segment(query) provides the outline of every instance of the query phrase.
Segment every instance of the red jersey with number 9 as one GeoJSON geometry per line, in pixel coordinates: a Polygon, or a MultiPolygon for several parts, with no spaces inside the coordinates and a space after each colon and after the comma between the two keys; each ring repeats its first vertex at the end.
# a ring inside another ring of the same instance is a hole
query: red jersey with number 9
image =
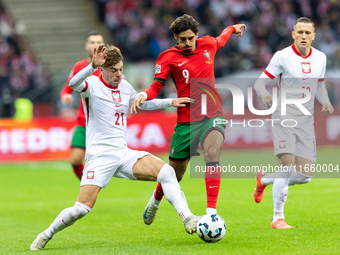
{"type": "Polygon", "coordinates": [[[177,122],[180,123],[200,121],[206,116],[210,118],[218,116],[223,116],[222,104],[216,88],[215,89],[214,62],[215,54],[220,47],[220,43],[215,37],[205,36],[196,40],[196,49],[192,52],[185,52],[180,49],[178,45],[174,46],[160,54],[155,66],[155,73],[154,80],[160,81],[160,86],[165,84],[167,77],[170,77],[173,81],[177,89],[177,93],[178,97],[189,97],[195,100],[195,102],[189,106],[177,108],[177,122]],[[201,98],[202,94],[206,94],[207,103],[206,106],[206,115],[202,115],[201,110],[201,98]]]}

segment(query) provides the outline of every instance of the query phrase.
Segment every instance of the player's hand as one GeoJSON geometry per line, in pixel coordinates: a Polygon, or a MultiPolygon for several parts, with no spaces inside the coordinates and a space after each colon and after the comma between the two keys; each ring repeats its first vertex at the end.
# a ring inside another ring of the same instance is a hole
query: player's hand
{"type": "Polygon", "coordinates": [[[238,35],[236,36],[239,37],[240,35],[240,38],[243,34],[243,31],[246,31],[246,25],[244,24],[237,24],[232,26],[236,29],[234,33],[238,35]]]}
{"type": "Polygon", "coordinates": [[[195,101],[196,100],[186,97],[183,97],[179,98],[173,99],[172,104],[172,106],[177,107],[184,107],[188,105],[186,104],[194,103],[195,101]]]}
{"type": "Polygon", "coordinates": [[[92,64],[91,62],[93,68],[96,68],[103,65],[105,62],[107,56],[104,53],[104,52],[106,48],[103,43],[96,48],[94,48],[93,56],[92,60],[92,64]]]}
{"type": "Polygon", "coordinates": [[[268,107],[269,108],[270,108],[273,100],[272,97],[272,95],[268,93],[269,94],[265,94],[262,98],[263,105],[268,107]]]}
{"type": "Polygon", "coordinates": [[[143,94],[139,94],[135,100],[133,101],[131,105],[130,112],[132,115],[133,113],[136,114],[137,112],[137,108],[141,110],[140,105],[144,105],[142,104],[144,103],[146,99],[144,95],[143,94]]]}
{"type": "Polygon", "coordinates": [[[325,103],[322,107],[322,111],[330,115],[334,112],[334,110],[333,106],[329,103],[325,103]]]}
{"type": "Polygon", "coordinates": [[[73,101],[73,96],[70,94],[66,94],[61,97],[61,102],[66,105],[71,104],[73,101]]]}

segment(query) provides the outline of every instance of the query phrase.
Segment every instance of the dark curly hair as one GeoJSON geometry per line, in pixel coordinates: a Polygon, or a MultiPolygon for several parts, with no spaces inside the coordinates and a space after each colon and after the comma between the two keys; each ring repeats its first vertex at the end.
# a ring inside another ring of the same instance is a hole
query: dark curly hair
{"type": "Polygon", "coordinates": [[[169,28],[174,34],[178,34],[185,31],[189,30],[189,29],[196,34],[198,33],[198,29],[199,23],[191,16],[187,14],[184,14],[183,16],[176,18],[176,19],[169,27],[169,28]]]}

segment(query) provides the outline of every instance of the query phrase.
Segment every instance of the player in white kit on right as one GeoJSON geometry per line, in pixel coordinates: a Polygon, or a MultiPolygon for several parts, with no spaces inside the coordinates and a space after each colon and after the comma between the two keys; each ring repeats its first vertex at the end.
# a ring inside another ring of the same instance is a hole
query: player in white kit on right
{"type": "MultiPolygon", "coordinates": [[[[123,69],[123,57],[118,48],[112,45],[107,48],[100,44],[94,51],[92,63],[77,73],[68,83],[71,88],[81,94],[86,118],[86,147],[85,166],[82,177],[77,201],[74,206],[64,209],[47,229],[39,234],[30,246],[30,250],[42,250],[53,235],[71,225],[91,211],[96,201],[99,191],[106,186],[112,177],[124,178],[134,180],[156,181],[162,184],[165,196],[175,209],[183,221],[186,231],[190,234],[196,233],[196,222],[201,217],[193,215],[188,207],[185,197],[179,185],[173,168],[158,158],[147,152],[132,150],[127,147],[126,136],[126,121],[130,105],[138,94],[128,82],[122,79],[123,69]],[[96,71],[99,65],[102,76],[98,77],[90,74],[96,71]]],[[[144,103],[140,108],[150,110],[164,108],[169,106],[182,107],[194,101],[188,98],[179,98],[175,99],[155,99],[144,103]]]]}
{"type": "Polygon", "coordinates": [[[280,91],[276,110],[272,113],[274,153],[276,155],[280,169],[279,173],[273,173],[267,174],[260,172],[256,173],[257,185],[254,192],[254,198],[257,203],[261,202],[264,190],[266,186],[273,184],[273,193],[274,213],[271,225],[272,228],[283,229],[292,228],[285,223],[283,211],[288,192],[288,186],[291,185],[308,183],[311,179],[313,175],[312,168],[316,161],[316,146],[314,130],[314,102],[315,96],[322,106],[322,110],[328,114],[332,114],[334,110],[330,103],[324,82],[324,77],[326,69],[326,58],[325,54],[310,46],[315,37],[314,29],[314,24],[309,18],[301,17],[295,23],[292,35],[294,42],[291,46],[275,53],[268,66],[256,82],[254,88],[259,96],[261,97],[264,105],[269,107],[273,102],[272,95],[266,90],[265,86],[275,77],[279,78],[279,83],[280,91]],[[287,91],[286,98],[297,104],[287,104],[286,109],[286,115],[281,115],[281,108],[284,105],[281,100],[281,95],[283,91],[287,91]],[[287,122],[285,126],[281,125],[283,119],[292,119],[296,122],[287,122]],[[300,108],[304,107],[308,112],[303,112],[300,108]],[[303,107],[297,106],[300,101],[303,107]],[[309,111],[310,115],[306,115],[309,111]]]}

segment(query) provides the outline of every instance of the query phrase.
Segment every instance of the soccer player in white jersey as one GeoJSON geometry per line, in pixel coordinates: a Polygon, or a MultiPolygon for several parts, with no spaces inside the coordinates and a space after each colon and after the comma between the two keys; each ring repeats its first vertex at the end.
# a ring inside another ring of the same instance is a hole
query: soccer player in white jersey
{"type": "MultiPolygon", "coordinates": [[[[158,158],[146,152],[127,149],[126,134],[126,120],[130,104],[138,95],[134,89],[126,80],[122,80],[123,64],[123,57],[119,49],[112,45],[107,48],[100,44],[94,51],[92,63],[77,73],[69,82],[70,87],[79,93],[82,97],[86,119],[86,144],[85,167],[81,181],[79,194],[75,206],[64,209],[47,229],[38,235],[30,246],[30,250],[41,250],[56,233],[71,225],[91,211],[96,201],[99,191],[107,185],[112,177],[125,178],[132,180],[156,181],[161,183],[167,200],[171,203],[184,222],[185,230],[192,235],[196,230],[196,224],[199,217],[192,214],[179,185],[173,168],[158,158]],[[98,77],[90,74],[96,71],[99,66],[102,75],[98,77]]],[[[176,99],[156,99],[144,103],[142,108],[150,110],[172,106],[183,107],[193,101],[188,98],[180,98],[176,99]]]]}
{"type": "Polygon", "coordinates": [[[266,186],[273,184],[273,192],[274,214],[271,225],[272,228],[283,229],[292,228],[285,223],[283,211],[288,192],[288,186],[291,185],[308,183],[311,179],[313,175],[312,168],[316,161],[316,147],[314,129],[314,102],[315,96],[322,106],[322,110],[328,114],[332,114],[334,110],[330,103],[324,82],[324,77],[326,69],[326,58],[325,54],[312,47],[311,44],[315,37],[314,28],[314,24],[309,18],[301,17],[295,23],[292,35],[294,42],[291,46],[275,53],[268,66],[257,81],[254,86],[257,93],[262,99],[263,104],[269,107],[273,102],[273,97],[265,88],[271,79],[279,78],[279,83],[280,91],[276,110],[272,113],[274,153],[276,155],[280,169],[279,173],[273,173],[267,174],[260,172],[256,173],[257,185],[254,192],[254,198],[257,203],[261,202],[264,190],[266,186]],[[304,107],[310,114],[304,113],[297,104],[288,104],[286,108],[286,115],[281,115],[281,109],[285,105],[281,100],[281,92],[287,90],[287,98],[292,99],[304,107]],[[288,124],[296,127],[286,127],[281,124],[284,119],[294,119],[295,121],[288,124]]]}

